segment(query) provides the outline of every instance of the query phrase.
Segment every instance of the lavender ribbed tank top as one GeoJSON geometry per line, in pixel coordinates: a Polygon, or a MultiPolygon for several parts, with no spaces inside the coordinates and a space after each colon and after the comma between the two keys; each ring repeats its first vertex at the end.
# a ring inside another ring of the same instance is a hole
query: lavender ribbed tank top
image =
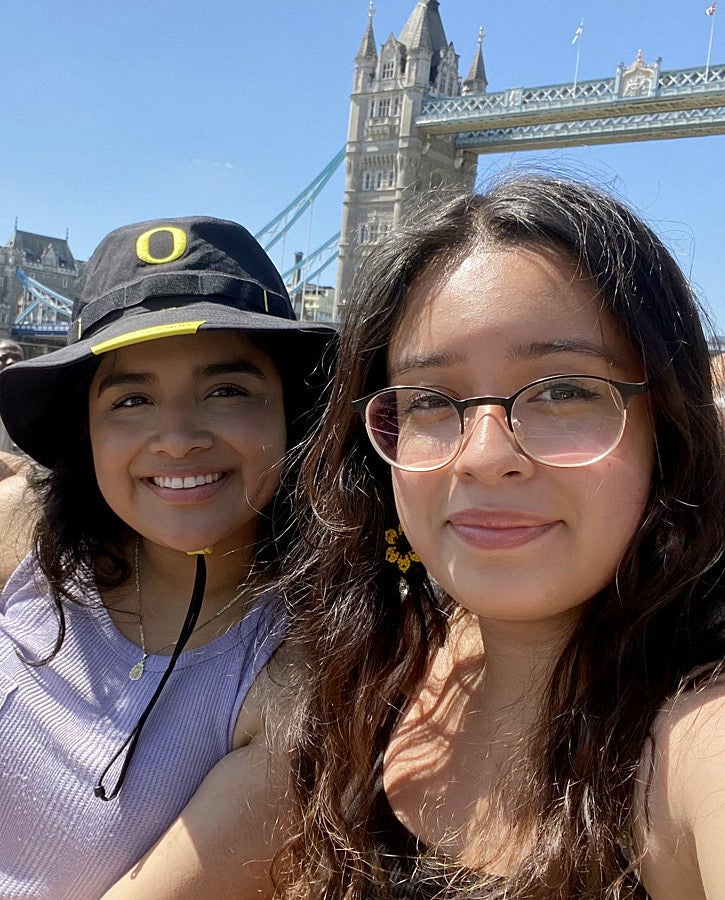
{"type": "MultiPolygon", "coordinates": [[[[169,657],[149,656],[141,680],[129,681],[128,672],[140,656],[140,649],[120,635],[96,593],[88,598],[92,607],[66,605],[67,635],[60,652],[47,666],[31,667],[19,660],[16,650],[34,659],[51,649],[57,634],[57,616],[48,597],[48,589],[29,556],[15,572],[0,597],[0,899],[96,900],[149,849],[184,807],[208,771],[230,750],[237,715],[249,688],[284,636],[284,621],[274,594],[266,594],[239,624],[206,645],[183,653],[142,733],[121,793],[109,803],[94,797],[93,788],[104,767],[133,728],[167,665],[169,657]]],[[[112,774],[106,784],[116,783],[112,774]]]]}

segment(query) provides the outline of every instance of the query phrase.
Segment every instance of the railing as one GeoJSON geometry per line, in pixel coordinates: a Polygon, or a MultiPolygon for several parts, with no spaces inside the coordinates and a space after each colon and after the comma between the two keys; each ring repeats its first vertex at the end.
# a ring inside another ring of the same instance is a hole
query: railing
{"type": "Polygon", "coordinates": [[[621,64],[614,78],[568,83],[532,88],[513,88],[498,93],[446,98],[427,98],[415,123],[424,128],[459,121],[498,119],[503,115],[531,113],[579,108],[583,111],[588,108],[646,97],[668,99],[690,95],[701,95],[704,103],[710,94],[725,92],[725,64],[693,69],[659,71],[659,61],[649,67],[639,59],[627,70],[621,64]]]}
{"type": "Polygon", "coordinates": [[[18,267],[15,272],[17,278],[23,288],[21,305],[11,330],[15,336],[32,335],[58,336],[67,333],[72,309],[72,301],[33,278],[18,267]]]}

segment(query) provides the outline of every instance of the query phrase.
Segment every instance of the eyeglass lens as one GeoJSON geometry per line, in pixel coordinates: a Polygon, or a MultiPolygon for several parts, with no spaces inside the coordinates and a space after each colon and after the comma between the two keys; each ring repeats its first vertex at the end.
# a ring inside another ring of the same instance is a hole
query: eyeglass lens
{"type": "MultiPolygon", "coordinates": [[[[625,421],[624,403],[618,389],[603,379],[565,376],[540,381],[528,387],[517,396],[511,409],[511,423],[516,440],[521,450],[533,460],[557,467],[575,467],[589,464],[603,457],[615,447],[622,435],[625,421]]],[[[444,465],[456,456],[464,439],[458,409],[444,394],[423,388],[393,388],[376,395],[367,408],[367,426],[370,437],[379,454],[392,464],[406,469],[423,471],[444,465]]],[[[464,411],[464,431],[470,428],[479,407],[473,406],[464,411]]]]}

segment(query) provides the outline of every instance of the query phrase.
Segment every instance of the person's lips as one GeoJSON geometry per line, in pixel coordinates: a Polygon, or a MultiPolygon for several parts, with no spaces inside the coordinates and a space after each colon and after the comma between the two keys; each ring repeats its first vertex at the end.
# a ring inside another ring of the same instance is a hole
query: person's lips
{"type": "Polygon", "coordinates": [[[545,536],[561,524],[560,520],[532,513],[507,510],[491,510],[467,509],[450,514],[446,522],[459,538],[477,548],[490,550],[515,548],[528,544],[545,536]]]}
{"type": "Polygon", "coordinates": [[[170,471],[147,476],[142,479],[149,489],[160,498],[171,503],[193,503],[205,500],[215,495],[220,489],[229,473],[224,470],[210,470],[190,472],[186,471],[170,471]]]}

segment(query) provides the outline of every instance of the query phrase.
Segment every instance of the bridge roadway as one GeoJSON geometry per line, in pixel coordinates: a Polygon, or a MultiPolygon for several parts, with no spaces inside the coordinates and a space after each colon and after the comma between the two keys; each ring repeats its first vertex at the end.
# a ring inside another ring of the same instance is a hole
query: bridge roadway
{"type": "Polygon", "coordinates": [[[502,92],[449,98],[427,98],[415,123],[423,134],[454,134],[456,146],[482,154],[517,149],[537,149],[720,134],[725,133],[725,65],[688,69],[661,71],[659,61],[652,65],[644,64],[640,54],[634,64],[626,70],[622,64],[613,78],[585,81],[533,88],[511,88],[502,92]]]}

